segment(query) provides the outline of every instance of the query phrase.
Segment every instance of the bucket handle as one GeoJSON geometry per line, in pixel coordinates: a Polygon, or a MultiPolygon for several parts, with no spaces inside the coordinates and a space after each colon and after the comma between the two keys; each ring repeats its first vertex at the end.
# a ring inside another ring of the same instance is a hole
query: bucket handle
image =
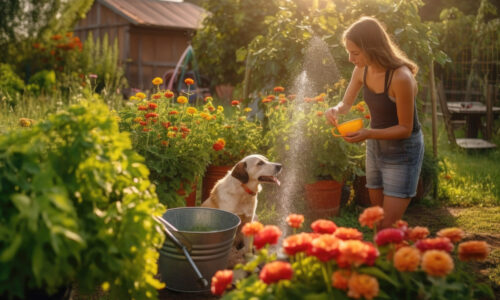
{"type": "Polygon", "coordinates": [[[160,223],[161,226],[167,235],[178,248],[182,250],[186,258],[193,269],[197,277],[199,284],[204,288],[208,287],[208,282],[203,276],[194,262],[191,257],[187,248],[171,231],[172,230],[178,233],[178,230],[171,224],[167,221],[161,217],[157,216],[152,216],[156,221],[160,223]]]}

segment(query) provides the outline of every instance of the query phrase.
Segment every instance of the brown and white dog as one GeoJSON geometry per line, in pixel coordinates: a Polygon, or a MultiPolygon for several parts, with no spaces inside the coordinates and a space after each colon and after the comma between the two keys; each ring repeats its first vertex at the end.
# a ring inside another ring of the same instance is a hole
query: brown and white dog
{"type": "Polygon", "coordinates": [[[280,183],[277,177],[282,168],[281,164],[269,161],[265,156],[254,154],[245,157],[240,161],[221,179],[214,186],[208,199],[202,203],[201,207],[217,208],[231,212],[239,216],[241,220],[241,226],[248,222],[254,221],[257,205],[257,194],[262,190],[261,183],[274,183],[279,185],[280,183]]]}

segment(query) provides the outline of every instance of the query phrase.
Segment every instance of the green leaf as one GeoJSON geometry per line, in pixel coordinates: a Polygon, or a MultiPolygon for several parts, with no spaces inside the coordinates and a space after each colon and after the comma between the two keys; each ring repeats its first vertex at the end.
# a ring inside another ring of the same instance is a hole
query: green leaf
{"type": "Polygon", "coordinates": [[[375,276],[376,277],[384,280],[390,283],[397,288],[401,287],[400,286],[400,284],[392,278],[379,269],[374,267],[365,267],[359,269],[360,273],[363,273],[375,276]]]}
{"type": "Polygon", "coordinates": [[[1,253],[0,257],[0,261],[5,262],[9,261],[14,257],[20,246],[22,242],[22,235],[20,234],[16,234],[16,235],[9,246],[1,253]]]}
{"type": "Polygon", "coordinates": [[[44,253],[40,244],[39,244],[34,247],[33,255],[32,268],[35,279],[37,286],[40,286],[42,282],[42,273],[44,258],[44,253]]]}

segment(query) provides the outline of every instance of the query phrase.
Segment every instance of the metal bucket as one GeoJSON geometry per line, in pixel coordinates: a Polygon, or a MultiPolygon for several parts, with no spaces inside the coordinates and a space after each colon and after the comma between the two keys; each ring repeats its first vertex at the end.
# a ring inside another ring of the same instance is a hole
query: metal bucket
{"type": "MultiPolygon", "coordinates": [[[[229,255],[237,229],[241,221],[237,215],[223,210],[203,207],[183,207],[168,210],[162,217],[179,231],[175,234],[183,237],[179,239],[190,244],[185,246],[190,249],[189,255],[205,279],[210,280],[217,270],[226,269],[229,255]]],[[[181,292],[202,292],[210,289],[210,282],[207,288],[200,284],[196,273],[183,252],[171,239],[167,238],[160,251],[159,268],[162,280],[170,290],[181,292]]]]}

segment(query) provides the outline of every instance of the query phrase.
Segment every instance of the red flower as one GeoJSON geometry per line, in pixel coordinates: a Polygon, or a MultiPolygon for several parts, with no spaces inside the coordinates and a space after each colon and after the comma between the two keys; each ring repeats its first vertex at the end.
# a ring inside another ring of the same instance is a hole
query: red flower
{"type": "Polygon", "coordinates": [[[264,98],[262,101],[262,103],[268,103],[272,101],[272,99],[268,98],[264,98]]]}
{"type": "Polygon", "coordinates": [[[145,117],[148,118],[157,118],[159,115],[156,113],[151,113],[153,112],[145,114],[145,117]]]}
{"type": "Polygon", "coordinates": [[[451,252],[453,249],[453,245],[449,239],[445,237],[440,237],[436,238],[430,238],[419,240],[415,243],[415,247],[419,249],[422,253],[423,252],[430,250],[442,250],[447,252],[451,252]]]}
{"type": "Polygon", "coordinates": [[[194,84],[194,80],[190,78],[187,78],[184,80],[185,84],[189,86],[194,84]]]}
{"type": "Polygon", "coordinates": [[[143,111],[145,111],[149,108],[147,106],[143,105],[139,105],[138,108],[138,110],[143,111]]]}
{"type": "Polygon", "coordinates": [[[339,248],[342,242],[342,240],[335,238],[333,235],[325,234],[317,238],[312,241],[310,249],[307,252],[308,255],[313,256],[324,262],[337,258],[340,252],[339,248]]]}
{"type": "Polygon", "coordinates": [[[283,104],[287,102],[287,99],[285,98],[280,98],[279,103],[279,104],[283,104]]]}
{"type": "Polygon", "coordinates": [[[167,98],[172,98],[174,97],[174,93],[172,91],[168,90],[164,93],[164,96],[167,98]]]}
{"type": "Polygon", "coordinates": [[[299,233],[301,234],[292,235],[286,238],[283,242],[283,247],[285,252],[289,255],[294,255],[299,252],[303,252],[307,251],[311,248],[311,244],[313,240],[313,238],[310,234],[306,233],[299,233]]]}
{"type": "Polygon", "coordinates": [[[291,265],[287,262],[279,261],[275,261],[265,265],[259,275],[259,277],[264,283],[269,284],[277,282],[281,280],[290,280],[293,275],[293,271],[291,265]]]}
{"type": "Polygon", "coordinates": [[[402,230],[394,228],[387,228],[378,232],[375,237],[375,243],[380,246],[383,245],[390,243],[394,243],[396,244],[402,242],[404,237],[404,233],[402,230]]]}
{"type": "Polygon", "coordinates": [[[362,240],[363,236],[363,234],[358,230],[354,228],[352,228],[338,227],[335,231],[334,236],[339,239],[344,240],[362,240]]]}
{"type": "Polygon", "coordinates": [[[139,121],[140,125],[145,126],[147,125],[147,122],[145,121],[140,121],[140,123],[139,121]]]}
{"type": "Polygon", "coordinates": [[[373,244],[366,242],[355,240],[350,240],[342,242],[339,248],[340,254],[337,260],[338,265],[343,268],[346,268],[352,265],[357,266],[364,264],[369,265],[373,265],[376,259],[379,255],[378,251],[373,244]]]}
{"type": "Polygon", "coordinates": [[[244,225],[241,230],[244,235],[247,236],[253,236],[259,232],[263,229],[263,225],[260,222],[256,221],[252,221],[254,222],[249,222],[244,225]]]}
{"type": "Polygon", "coordinates": [[[214,143],[212,147],[215,151],[219,151],[223,149],[224,147],[223,145],[218,143],[214,143]]]}
{"type": "Polygon", "coordinates": [[[169,115],[175,115],[179,113],[175,110],[171,111],[170,110],[169,115]]]}
{"type": "Polygon", "coordinates": [[[269,95],[265,98],[271,99],[271,101],[275,99],[277,97],[274,95],[269,95]]]}
{"type": "Polygon", "coordinates": [[[371,116],[368,114],[364,116],[366,119],[371,119],[371,116]]]}
{"type": "Polygon", "coordinates": [[[322,233],[330,234],[334,233],[337,228],[336,224],[332,221],[323,219],[321,219],[314,221],[311,225],[311,227],[314,232],[324,234],[322,233]]]}
{"type": "Polygon", "coordinates": [[[263,247],[267,244],[275,244],[279,241],[278,240],[282,233],[280,229],[277,226],[273,225],[267,225],[254,236],[254,239],[253,243],[257,250],[262,248],[263,247]]]}
{"type": "Polygon", "coordinates": [[[172,122],[163,122],[161,123],[164,128],[167,129],[170,127],[171,123],[172,122]]]}
{"type": "Polygon", "coordinates": [[[149,109],[154,110],[159,106],[155,103],[152,102],[148,103],[148,105],[149,109]]]}
{"type": "Polygon", "coordinates": [[[211,290],[212,294],[217,295],[219,296],[223,294],[227,287],[232,284],[233,278],[233,271],[231,270],[218,270],[212,278],[211,283],[211,290]]]}
{"type": "Polygon", "coordinates": [[[186,127],[182,127],[180,128],[182,132],[189,133],[191,130],[188,128],[186,127]]]}
{"type": "Polygon", "coordinates": [[[236,106],[240,104],[240,101],[236,100],[232,100],[234,101],[231,101],[231,105],[234,106],[236,106]]]}
{"type": "Polygon", "coordinates": [[[295,228],[299,228],[301,227],[303,222],[304,222],[304,216],[300,214],[290,214],[286,219],[286,221],[290,227],[295,228]]]}
{"type": "Polygon", "coordinates": [[[274,87],[274,92],[284,92],[285,88],[281,86],[278,86],[274,87]]]}

